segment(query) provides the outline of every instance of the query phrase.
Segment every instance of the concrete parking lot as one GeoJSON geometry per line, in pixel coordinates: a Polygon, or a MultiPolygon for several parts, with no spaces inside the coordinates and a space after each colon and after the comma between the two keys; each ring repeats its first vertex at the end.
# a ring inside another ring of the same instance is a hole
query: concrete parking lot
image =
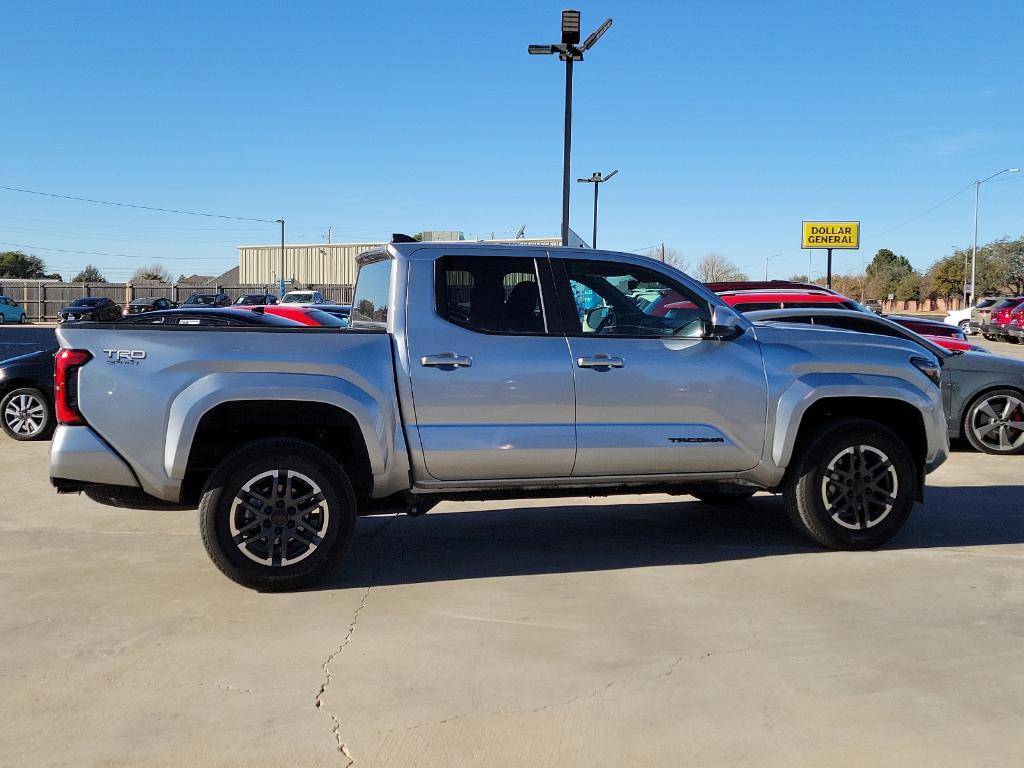
{"type": "Polygon", "coordinates": [[[1024,457],[998,459],[960,450],[931,478],[927,499],[890,547],[873,553],[826,552],[805,544],[790,528],[778,499],[760,494],[736,510],[719,511],[686,497],[661,496],[444,504],[424,517],[363,517],[349,558],[329,582],[299,594],[258,594],[238,587],[215,571],[201,547],[194,513],[115,510],[76,496],[57,496],[47,484],[46,443],[18,444],[0,436],[0,691],[0,766],[68,766],[379,766],[712,766],[1021,765],[1024,761],[1024,523],[1021,508],[1024,457]]]}

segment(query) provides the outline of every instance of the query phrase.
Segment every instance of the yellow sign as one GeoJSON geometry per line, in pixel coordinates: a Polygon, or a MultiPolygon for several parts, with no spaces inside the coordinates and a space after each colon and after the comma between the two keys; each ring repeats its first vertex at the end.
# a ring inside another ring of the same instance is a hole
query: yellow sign
{"type": "Polygon", "coordinates": [[[802,249],[859,249],[860,221],[802,221],[802,249]]]}

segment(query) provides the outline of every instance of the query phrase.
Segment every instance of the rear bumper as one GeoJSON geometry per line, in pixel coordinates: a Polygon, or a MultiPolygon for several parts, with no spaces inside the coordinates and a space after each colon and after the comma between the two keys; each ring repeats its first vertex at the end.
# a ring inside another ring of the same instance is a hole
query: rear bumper
{"type": "Polygon", "coordinates": [[[107,485],[131,487],[139,487],[139,483],[133,472],[114,450],[87,426],[75,426],[59,425],[54,435],[49,454],[49,471],[51,483],[60,490],[78,490],[87,485],[107,485]]]}

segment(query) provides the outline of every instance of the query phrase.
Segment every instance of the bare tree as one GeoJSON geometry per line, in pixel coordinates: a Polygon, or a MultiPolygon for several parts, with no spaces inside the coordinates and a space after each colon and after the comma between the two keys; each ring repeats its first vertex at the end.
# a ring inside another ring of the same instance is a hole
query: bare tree
{"type": "Polygon", "coordinates": [[[158,264],[151,264],[153,265],[144,266],[137,269],[130,279],[130,283],[135,283],[147,281],[154,281],[170,283],[172,279],[171,275],[166,268],[158,264]]]}
{"type": "Polygon", "coordinates": [[[696,267],[696,276],[703,282],[711,282],[745,280],[746,277],[735,264],[720,254],[714,253],[707,253],[698,263],[696,267]]]}
{"type": "Polygon", "coordinates": [[[679,251],[673,248],[662,246],[658,246],[649,250],[647,254],[649,257],[660,260],[684,272],[688,272],[691,266],[689,260],[679,251]]]}

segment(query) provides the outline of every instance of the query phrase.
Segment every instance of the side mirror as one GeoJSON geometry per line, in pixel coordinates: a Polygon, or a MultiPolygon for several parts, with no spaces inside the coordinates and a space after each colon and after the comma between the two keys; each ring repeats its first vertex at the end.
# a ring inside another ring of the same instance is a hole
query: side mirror
{"type": "Polygon", "coordinates": [[[745,329],[739,314],[731,308],[724,306],[714,306],[710,326],[704,334],[704,338],[723,341],[733,340],[743,334],[745,329]]]}
{"type": "Polygon", "coordinates": [[[596,330],[599,325],[608,315],[610,308],[606,306],[599,306],[587,310],[584,317],[584,325],[591,330],[596,330]]]}

